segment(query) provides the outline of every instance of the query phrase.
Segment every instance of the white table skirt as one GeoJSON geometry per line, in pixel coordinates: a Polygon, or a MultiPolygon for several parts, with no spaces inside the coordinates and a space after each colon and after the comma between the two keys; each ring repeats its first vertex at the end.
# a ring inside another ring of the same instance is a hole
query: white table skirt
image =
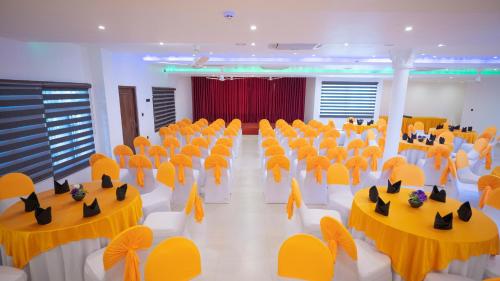
{"type": "MultiPolygon", "coordinates": [[[[108,239],[104,238],[99,239],[86,239],[65,244],[52,249],[37,256],[30,260],[28,265],[24,269],[28,276],[30,281],[84,281],[84,277],[83,270],[86,258],[89,254],[108,245],[108,239]]],[[[13,264],[11,256],[7,256],[2,246],[0,244],[2,264],[12,266],[13,264]]]]}
{"type": "MultiPolygon", "coordinates": [[[[449,273],[462,276],[473,279],[478,281],[483,280],[483,276],[489,260],[489,255],[481,255],[472,257],[465,261],[458,260],[454,260],[443,270],[438,272],[445,273],[449,273]]],[[[351,229],[352,234],[354,238],[360,239],[365,241],[375,246],[374,241],[369,238],[362,232],[351,229]]],[[[403,281],[403,279],[400,275],[393,271],[393,281],[403,281]]]]}
{"type": "Polygon", "coordinates": [[[408,163],[413,164],[417,164],[418,160],[426,158],[427,152],[421,150],[415,149],[408,149],[400,152],[399,154],[406,157],[408,163]]]}

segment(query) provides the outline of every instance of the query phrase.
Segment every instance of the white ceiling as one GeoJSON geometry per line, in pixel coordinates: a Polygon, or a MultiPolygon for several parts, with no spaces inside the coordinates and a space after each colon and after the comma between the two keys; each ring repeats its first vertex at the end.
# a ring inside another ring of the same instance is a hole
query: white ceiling
{"type": "Polygon", "coordinates": [[[365,57],[387,57],[390,48],[411,48],[418,54],[442,57],[475,57],[490,58],[500,55],[500,0],[494,0],[314,0],[142,0],[0,0],[0,36],[26,41],[93,43],[115,51],[131,52],[143,55],[174,56],[191,56],[195,45],[199,47],[199,55],[207,55],[212,51],[214,56],[229,58],[250,57],[254,54],[256,58],[276,57],[299,58],[315,56],[320,58],[365,57]],[[269,50],[268,43],[322,43],[323,47],[314,51],[300,51],[295,54],[291,51],[269,50]],[[225,9],[236,12],[236,17],[229,21],[222,16],[225,9]],[[409,25],[413,26],[413,31],[405,33],[404,28],[409,25]],[[253,23],[259,28],[252,32],[249,27],[253,23]],[[97,25],[107,26],[105,31],[98,30],[97,25]],[[441,48],[436,47],[440,42],[447,45],[441,48]],[[236,43],[247,43],[247,46],[237,46],[236,43]],[[166,42],[161,47],[158,42],[166,42]],[[343,46],[345,42],[349,43],[348,47],[343,46]],[[256,46],[249,46],[254,41],[256,46]]]}

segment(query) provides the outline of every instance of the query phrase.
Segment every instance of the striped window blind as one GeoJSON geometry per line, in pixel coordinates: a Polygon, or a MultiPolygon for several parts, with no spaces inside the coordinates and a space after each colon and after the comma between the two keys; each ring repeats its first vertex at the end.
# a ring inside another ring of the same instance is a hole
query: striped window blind
{"type": "Polygon", "coordinates": [[[320,118],[345,118],[349,117],[364,118],[373,118],[375,109],[376,98],[378,86],[378,82],[348,82],[326,81],[322,81],[320,107],[320,118]]]}
{"type": "Polygon", "coordinates": [[[44,118],[44,108],[41,85],[27,83],[5,82],[0,82],[0,176],[8,173],[17,172],[23,173],[29,176],[36,182],[47,178],[52,175],[52,165],[47,131],[44,118]]]}
{"type": "Polygon", "coordinates": [[[152,87],[153,97],[153,103],[154,121],[155,131],[159,131],[160,128],[169,124],[176,122],[175,99],[175,88],[168,88],[152,87]]]}

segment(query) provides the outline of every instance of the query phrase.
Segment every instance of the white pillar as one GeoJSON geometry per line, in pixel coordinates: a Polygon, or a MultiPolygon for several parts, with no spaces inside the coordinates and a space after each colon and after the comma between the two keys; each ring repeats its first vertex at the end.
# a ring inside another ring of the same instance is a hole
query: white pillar
{"type": "Polygon", "coordinates": [[[394,72],[393,77],[391,103],[389,111],[387,128],[384,155],[384,161],[398,154],[398,149],[400,138],[400,133],[404,111],[408,80],[410,70],[413,66],[413,53],[411,49],[407,49],[403,50],[394,50],[390,52],[394,72]]]}

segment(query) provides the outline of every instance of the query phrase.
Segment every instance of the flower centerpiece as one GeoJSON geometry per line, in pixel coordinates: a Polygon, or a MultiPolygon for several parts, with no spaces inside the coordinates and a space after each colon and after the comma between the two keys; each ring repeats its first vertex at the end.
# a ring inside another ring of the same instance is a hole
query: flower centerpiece
{"type": "Polygon", "coordinates": [[[77,185],[73,185],[70,192],[72,196],[72,198],[76,201],[81,201],[86,196],[87,192],[83,187],[83,185],[79,184],[75,184],[77,185]]]}
{"type": "Polygon", "coordinates": [[[423,190],[417,190],[410,193],[408,203],[409,201],[410,206],[414,208],[419,208],[421,205],[422,207],[423,202],[427,200],[427,196],[423,190]]]}

